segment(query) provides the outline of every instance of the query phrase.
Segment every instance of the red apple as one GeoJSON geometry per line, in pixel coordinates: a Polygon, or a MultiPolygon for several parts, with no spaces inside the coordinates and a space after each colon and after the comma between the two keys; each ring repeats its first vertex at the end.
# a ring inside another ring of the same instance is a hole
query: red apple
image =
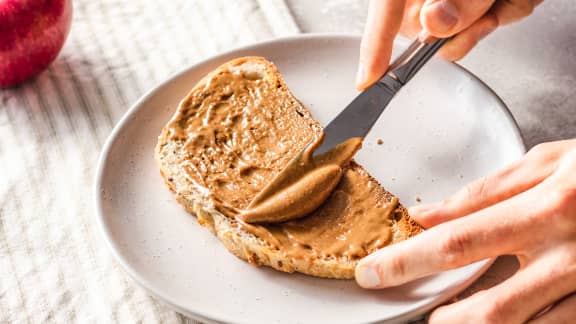
{"type": "Polygon", "coordinates": [[[70,27],[72,15],[72,0],[0,0],[0,87],[5,87],[15,85],[32,77],[44,70],[57,56],[66,40],[70,27]]]}

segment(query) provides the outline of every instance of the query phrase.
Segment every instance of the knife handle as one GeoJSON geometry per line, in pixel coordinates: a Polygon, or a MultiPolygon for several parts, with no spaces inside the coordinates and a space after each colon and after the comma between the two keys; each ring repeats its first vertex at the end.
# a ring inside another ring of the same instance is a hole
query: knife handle
{"type": "Polygon", "coordinates": [[[443,39],[437,39],[429,42],[416,40],[399,56],[391,63],[387,72],[382,79],[385,79],[388,75],[397,81],[402,85],[405,85],[422,67],[450,38],[445,38],[443,39]]]}

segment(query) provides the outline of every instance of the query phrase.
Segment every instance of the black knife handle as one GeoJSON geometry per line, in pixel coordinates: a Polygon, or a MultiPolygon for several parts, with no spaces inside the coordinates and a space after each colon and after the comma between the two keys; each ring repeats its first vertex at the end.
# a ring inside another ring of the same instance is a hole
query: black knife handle
{"type": "Polygon", "coordinates": [[[450,38],[432,40],[431,42],[423,42],[419,40],[415,40],[406,50],[391,63],[387,72],[380,81],[384,81],[388,76],[396,80],[404,86],[422,67],[450,38]]]}

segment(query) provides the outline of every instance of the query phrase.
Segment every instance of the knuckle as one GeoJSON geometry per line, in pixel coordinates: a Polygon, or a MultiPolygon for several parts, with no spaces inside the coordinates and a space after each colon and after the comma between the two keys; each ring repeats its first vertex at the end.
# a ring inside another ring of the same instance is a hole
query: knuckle
{"type": "Polygon", "coordinates": [[[573,235],[576,231],[576,187],[569,188],[564,188],[552,190],[549,194],[549,205],[545,211],[549,216],[551,224],[554,224],[560,233],[566,233],[573,235]]]}
{"type": "Polygon", "coordinates": [[[497,301],[493,301],[488,307],[485,312],[481,316],[481,323],[494,324],[507,323],[506,317],[507,313],[506,306],[501,302],[497,301]]]}
{"type": "Polygon", "coordinates": [[[569,170],[573,170],[576,166],[576,149],[574,149],[572,150],[567,152],[564,156],[561,163],[562,166],[566,166],[564,167],[569,170]]]}
{"type": "Polygon", "coordinates": [[[535,0],[509,0],[507,1],[497,1],[496,4],[495,9],[502,23],[502,24],[506,24],[518,21],[532,14],[537,4],[535,0]]]}
{"type": "Polygon", "coordinates": [[[567,187],[565,188],[559,188],[554,190],[550,192],[551,202],[551,208],[555,211],[560,211],[567,214],[570,214],[570,211],[576,209],[576,187],[567,187]]]}
{"type": "Polygon", "coordinates": [[[546,155],[550,153],[552,148],[550,143],[542,143],[536,145],[530,149],[526,155],[529,158],[538,158],[542,156],[546,155]]]}
{"type": "Polygon", "coordinates": [[[523,18],[532,14],[535,8],[533,1],[521,1],[518,3],[520,14],[523,18]]]}
{"type": "Polygon", "coordinates": [[[406,273],[406,268],[405,263],[403,258],[394,258],[391,263],[390,265],[391,269],[390,268],[390,273],[393,278],[404,278],[404,277],[406,273]]]}
{"type": "Polygon", "coordinates": [[[477,199],[481,199],[485,197],[486,196],[487,182],[487,177],[483,177],[479,179],[468,185],[467,184],[466,190],[469,197],[470,198],[477,199]]]}
{"type": "Polygon", "coordinates": [[[496,14],[487,14],[485,20],[485,24],[486,24],[485,28],[487,28],[491,30],[493,30],[499,27],[499,20],[496,14]]]}
{"type": "Polygon", "coordinates": [[[456,267],[466,262],[467,251],[469,250],[471,243],[471,237],[468,233],[464,232],[448,232],[444,239],[440,241],[440,245],[439,249],[440,255],[444,257],[444,264],[449,268],[456,267]]]}
{"type": "Polygon", "coordinates": [[[534,1],[518,0],[514,1],[509,1],[505,2],[505,10],[509,11],[511,16],[515,17],[517,19],[526,17],[532,14],[535,8],[534,1]]]}

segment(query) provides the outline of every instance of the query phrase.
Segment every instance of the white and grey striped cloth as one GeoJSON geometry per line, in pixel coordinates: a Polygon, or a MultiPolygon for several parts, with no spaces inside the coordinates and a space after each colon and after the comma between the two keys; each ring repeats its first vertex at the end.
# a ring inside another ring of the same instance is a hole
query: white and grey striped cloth
{"type": "Polygon", "coordinates": [[[168,1],[76,0],[74,4],[74,18],[71,32],[63,52],[50,68],[35,79],[16,88],[0,90],[0,323],[180,323],[188,320],[150,297],[133,283],[117,266],[95,232],[93,224],[92,185],[98,153],[114,124],[138,97],[173,73],[203,58],[239,45],[299,32],[283,0],[172,0],[168,1]]]}

